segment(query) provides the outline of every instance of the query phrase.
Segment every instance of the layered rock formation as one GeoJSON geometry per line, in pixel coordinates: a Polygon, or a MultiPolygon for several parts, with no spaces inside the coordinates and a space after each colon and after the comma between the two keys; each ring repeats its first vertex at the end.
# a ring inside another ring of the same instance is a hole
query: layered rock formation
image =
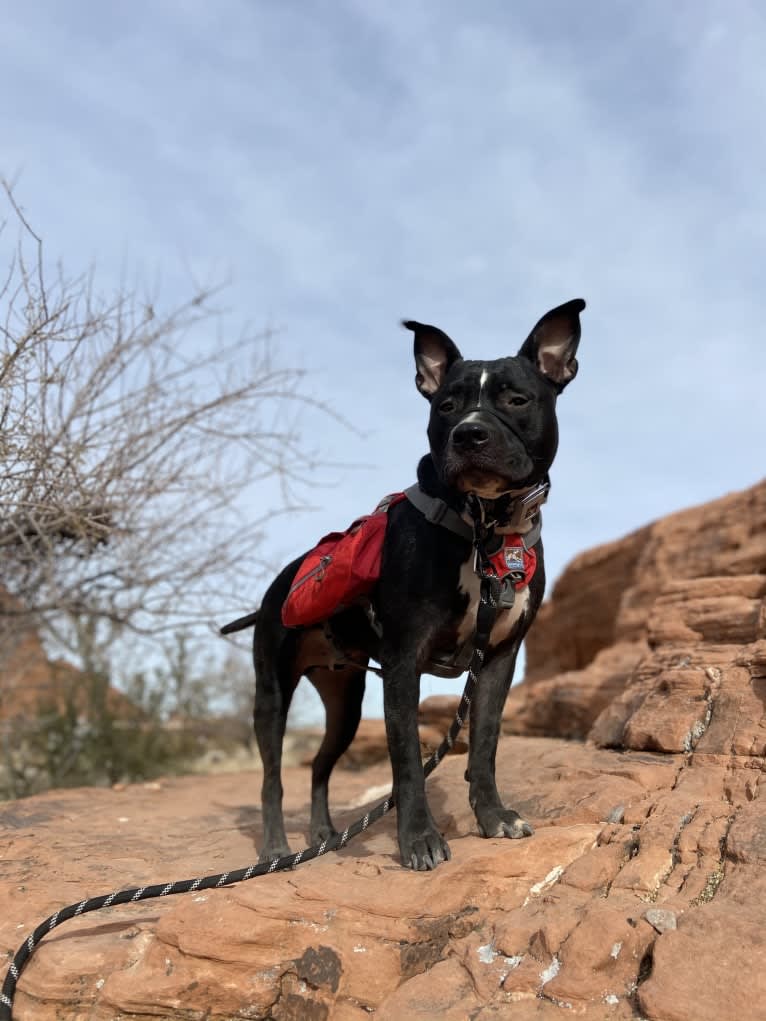
{"type": "Polygon", "coordinates": [[[764,756],[766,733],[764,729],[766,610],[766,481],[746,491],[669,516],[621,540],[584,553],[565,571],[538,617],[527,644],[527,679],[511,692],[504,717],[507,732],[589,738],[600,746],[669,752],[697,751],[715,755],[764,756]]]}
{"type": "MultiPolygon", "coordinates": [[[[21,979],[16,1020],[167,1018],[227,1021],[242,1018],[422,1021],[586,1019],[590,1021],[759,1021],[764,1015],[766,985],[763,905],[766,901],[766,799],[762,795],[766,733],[766,634],[764,627],[766,548],[766,485],[668,519],[574,561],[545,609],[529,652],[530,680],[510,698],[504,725],[527,733],[501,739],[497,774],[504,797],[536,825],[533,839],[513,841],[479,839],[467,800],[462,756],[448,758],[429,781],[431,807],[450,842],[453,858],[433,873],[408,873],[396,861],[394,818],[390,815],[337,854],[239,886],[100,912],[67,923],[45,940],[21,979]],[[591,735],[587,743],[534,734],[591,735]]],[[[252,862],[260,833],[257,773],[241,773],[110,790],[54,792],[1,806],[0,944],[9,951],[55,907],[117,888],[220,871],[252,862]]],[[[338,825],[347,825],[387,792],[391,771],[382,763],[334,775],[330,793],[338,825]]],[[[308,821],[308,770],[292,768],[285,777],[288,830],[294,848],[300,845],[308,821]]],[[[438,700],[425,707],[423,724],[438,727],[446,703],[438,700]]]]}

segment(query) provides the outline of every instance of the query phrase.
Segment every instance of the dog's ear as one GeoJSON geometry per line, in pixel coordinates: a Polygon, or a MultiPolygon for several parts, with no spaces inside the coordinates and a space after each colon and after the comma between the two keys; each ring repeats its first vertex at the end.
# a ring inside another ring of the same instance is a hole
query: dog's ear
{"type": "Polygon", "coordinates": [[[560,393],[576,374],[578,367],[576,354],[581,334],[579,315],[587,305],[583,299],[574,299],[551,310],[542,317],[533,329],[517,354],[533,362],[542,374],[552,382],[560,393]]]}
{"type": "Polygon", "coordinates": [[[429,401],[442,384],[451,365],[462,357],[456,345],[445,333],[436,327],[409,320],[401,322],[404,327],[414,332],[414,352],[416,367],[416,387],[429,401]]]}

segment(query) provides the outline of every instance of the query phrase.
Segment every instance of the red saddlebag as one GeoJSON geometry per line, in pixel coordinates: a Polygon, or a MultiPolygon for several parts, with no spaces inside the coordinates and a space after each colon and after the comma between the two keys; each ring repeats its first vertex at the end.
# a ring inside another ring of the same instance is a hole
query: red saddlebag
{"type": "Polygon", "coordinates": [[[385,498],[374,512],[358,519],[344,532],[331,533],[324,537],[314,549],[307,554],[299,568],[281,611],[283,625],[289,627],[307,626],[326,620],[335,613],[349,606],[372,590],[380,574],[383,544],[386,530],[388,509],[405,498],[403,492],[385,498]]]}

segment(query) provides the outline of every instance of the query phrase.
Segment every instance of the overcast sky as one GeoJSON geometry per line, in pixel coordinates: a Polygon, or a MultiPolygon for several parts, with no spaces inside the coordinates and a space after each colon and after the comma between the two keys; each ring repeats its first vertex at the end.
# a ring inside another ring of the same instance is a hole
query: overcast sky
{"type": "MultiPolygon", "coordinates": [[[[573,297],[586,297],[579,375],[559,401],[561,441],[543,533],[550,579],[577,553],[679,508],[755,483],[763,474],[765,358],[763,330],[766,151],[766,10],[759,2],[693,0],[633,2],[452,2],[244,0],[110,3],[39,1],[3,5],[0,71],[0,172],[17,179],[17,196],[54,255],[73,272],[94,263],[106,289],[128,274],[157,282],[167,303],[188,294],[191,279],[232,278],[226,297],[230,324],[277,325],[279,358],[309,368],[308,390],[341,409],[356,431],[306,413],[305,434],[327,459],[360,466],[325,471],[312,498],[322,508],[295,521],[275,520],[264,555],[278,565],[412,481],[417,460],[424,451],[427,405],[414,389],[410,335],[396,325],[403,316],[437,324],[452,336],[466,356],[490,358],[514,353],[543,311],[573,297]]],[[[261,583],[241,595],[243,613],[257,603],[261,583]]],[[[426,691],[455,688],[436,681],[426,691]]]]}

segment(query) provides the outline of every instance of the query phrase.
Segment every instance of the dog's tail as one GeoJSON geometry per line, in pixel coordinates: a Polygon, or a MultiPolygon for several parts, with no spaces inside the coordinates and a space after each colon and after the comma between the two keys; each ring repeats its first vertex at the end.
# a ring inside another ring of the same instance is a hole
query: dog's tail
{"type": "Polygon", "coordinates": [[[260,611],[255,611],[247,615],[231,622],[221,627],[219,633],[225,635],[242,630],[255,625],[260,611]]]}

